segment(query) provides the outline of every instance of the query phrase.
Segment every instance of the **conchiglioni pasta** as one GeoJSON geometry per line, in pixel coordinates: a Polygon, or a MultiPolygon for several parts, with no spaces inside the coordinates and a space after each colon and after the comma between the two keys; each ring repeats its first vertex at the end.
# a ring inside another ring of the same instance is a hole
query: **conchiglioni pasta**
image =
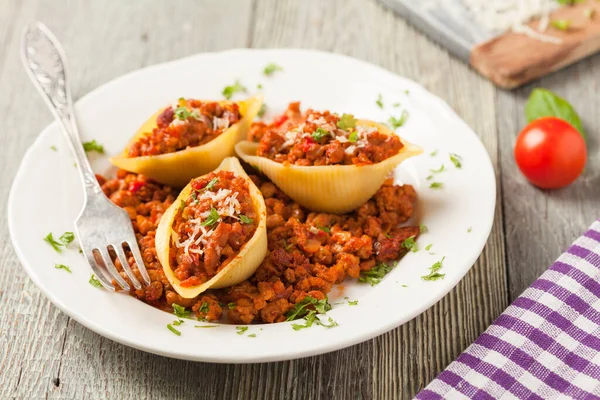
{"type": "Polygon", "coordinates": [[[377,191],[394,168],[407,158],[420,154],[423,149],[400,138],[385,125],[365,120],[358,120],[346,113],[340,117],[329,112],[317,112],[310,110],[301,116],[297,103],[292,103],[285,115],[270,126],[259,124],[250,133],[251,137],[260,140],[258,144],[245,140],[236,145],[236,152],[242,159],[262,172],[289,196],[300,204],[314,211],[344,213],[355,209],[361,205],[377,191]]]}
{"type": "Polygon", "coordinates": [[[159,182],[178,187],[186,185],[191,179],[214,170],[225,157],[234,155],[234,146],[240,139],[244,138],[254,118],[259,111],[262,104],[262,98],[255,97],[241,102],[222,101],[218,102],[180,99],[174,104],[160,110],[144,123],[131,140],[121,155],[110,159],[115,166],[129,171],[143,174],[159,182]]]}
{"type": "Polygon", "coordinates": [[[177,293],[184,298],[192,298],[210,288],[220,288],[234,285],[246,279],[253,274],[262,261],[267,251],[266,210],[262,195],[246,174],[236,158],[230,157],[225,159],[215,171],[193,180],[184,188],[175,201],[162,216],[156,234],[156,252],[166,277],[177,293]]]}

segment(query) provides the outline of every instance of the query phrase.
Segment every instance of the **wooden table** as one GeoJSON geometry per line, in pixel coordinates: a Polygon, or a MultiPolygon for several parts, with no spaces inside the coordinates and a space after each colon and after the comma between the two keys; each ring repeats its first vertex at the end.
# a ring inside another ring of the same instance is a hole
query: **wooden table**
{"type": "Polygon", "coordinates": [[[117,399],[198,398],[251,399],[366,398],[392,399],[412,397],[465,349],[600,213],[600,112],[600,54],[513,93],[498,89],[373,0],[239,0],[119,1],[0,0],[0,125],[2,160],[0,164],[0,255],[2,270],[0,281],[0,398],[113,398],[117,399]],[[25,23],[35,20],[45,21],[63,43],[71,63],[75,99],[117,76],[141,67],[201,52],[244,47],[283,47],[312,48],[341,53],[371,62],[417,81],[448,102],[481,137],[495,166],[498,189],[495,223],[486,248],[474,267],[455,289],[431,309],[405,325],[375,339],[341,351],[295,361],[249,365],[224,365],[186,362],[152,355],[117,344],[96,334],[66,316],[45,299],[23,271],[10,244],[6,223],[6,200],[10,185],[25,150],[52,118],[23,71],[19,58],[20,33],[25,23]],[[580,113],[588,132],[590,159],[584,175],[574,185],[559,191],[540,191],[527,184],[517,170],[511,149],[519,129],[524,125],[523,104],[533,86],[544,86],[565,96],[580,113]]]}

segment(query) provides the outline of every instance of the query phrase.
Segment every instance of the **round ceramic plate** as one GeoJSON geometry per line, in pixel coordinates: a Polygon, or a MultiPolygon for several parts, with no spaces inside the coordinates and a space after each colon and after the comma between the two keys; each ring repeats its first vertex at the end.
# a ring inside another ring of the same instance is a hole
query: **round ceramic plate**
{"type": "MultiPolygon", "coordinates": [[[[82,205],[82,186],[70,152],[58,125],[54,123],[45,128],[25,155],[12,187],[8,208],[10,234],[16,251],[27,273],[50,301],[75,320],[103,336],[132,347],[165,356],[199,361],[244,363],[283,360],[325,353],[367,340],[399,326],[426,310],[451,290],[473,265],[483,248],[492,226],[495,203],[495,178],[490,159],[478,137],[445,103],[417,84],[372,65],[343,56],[313,51],[289,50],[235,50],[219,53],[203,54],[133,72],[98,88],[77,102],[76,107],[83,140],[95,139],[105,147],[106,155],[89,154],[95,171],[109,176],[114,173],[107,158],[118,153],[143,121],[160,107],[180,97],[222,99],[221,89],[237,80],[253,94],[261,84],[268,110],[265,119],[282,112],[290,101],[301,101],[304,108],[327,109],[377,121],[405,116],[406,122],[396,133],[424,148],[425,153],[402,164],[395,172],[396,182],[414,185],[419,197],[415,222],[427,225],[428,231],[418,239],[419,251],[407,254],[377,286],[347,281],[329,293],[333,309],[327,314],[339,324],[335,328],[314,327],[295,331],[290,322],[250,326],[243,334],[233,325],[220,325],[211,329],[196,329],[205,323],[189,320],[177,327],[182,335],[176,336],[165,326],[174,321],[174,316],[151,307],[125,294],[110,293],[89,284],[91,269],[75,247],[58,255],[43,239],[50,231],[56,236],[75,229],[73,223],[82,205]],[[444,279],[426,281],[422,279],[432,265],[443,258],[444,279]],[[273,61],[284,68],[268,77],[263,75],[263,68],[273,61]],[[462,168],[458,168],[450,161],[450,154],[457,154],[462,159],[462,168]],[[73,273],[54,268],[55,263],[68,265],[73,273]],[[430,172],[444,164],[445,170],[439,173],[430,172]],[[375,104],[379,95],[384,107],[375,104]],[[430,188],[434,181],[443,187],[430,188]]],[[[236,94],[235,99],[244,98],[245,94],[236,94]]]]}

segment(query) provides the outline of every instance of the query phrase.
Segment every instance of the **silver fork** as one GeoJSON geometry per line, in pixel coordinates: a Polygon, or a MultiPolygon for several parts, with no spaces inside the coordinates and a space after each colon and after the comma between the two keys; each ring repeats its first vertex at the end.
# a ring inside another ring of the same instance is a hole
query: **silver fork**
{"type": "Polygon", "coordinates": [[[25,29],[22,37],[21,50],[22,60],[28,74],[56,118],[60,122],[75,159],[84,187],[84,206],[75,223],[76,232],[83,252],[95,274],[105,288],[112,291],[116,290],[110,280],[110,276],[125,290],[130,290],[130,285],[119,273],[111,258],[111,250],[115,253],[129,279],[136,289],[141,289],[142,285],[130,267],[124,249],[124,244],[130,249],[145,284],[150,285],[150,279],[139,250],[133,228],[128,213],[111,202],[104,194],[91,168],[79,137],[68,79],[65,53],[58,41],[45,25],[37,21],[25,29]]]}

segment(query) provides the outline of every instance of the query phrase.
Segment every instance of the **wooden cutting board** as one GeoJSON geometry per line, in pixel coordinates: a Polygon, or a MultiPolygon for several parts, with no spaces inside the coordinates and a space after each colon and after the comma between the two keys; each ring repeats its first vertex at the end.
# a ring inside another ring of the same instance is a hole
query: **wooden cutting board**
{"type": "MultiPolygon", "coordinates": [[[[566,32],[549,26],[544,34],[559,38],[561,43],[548,43],[537,40],[523,34],[510,31],[502,34],[493,34],[475,21],[461,0],[379,0],[383,3],[399,13],[410,22],[499,86],[506,88],[514,88],[578,61],[600,50],[600,0],[589,0],[570,6],[562,6],[550,14],[550,20],[570,20],[569,28],[566,32]],[[592,18],[587,17],[587,10],[593,10],[592,18]]],[[[529,27],[537,28],[538,20],[528,22],[529,27]]]]}

